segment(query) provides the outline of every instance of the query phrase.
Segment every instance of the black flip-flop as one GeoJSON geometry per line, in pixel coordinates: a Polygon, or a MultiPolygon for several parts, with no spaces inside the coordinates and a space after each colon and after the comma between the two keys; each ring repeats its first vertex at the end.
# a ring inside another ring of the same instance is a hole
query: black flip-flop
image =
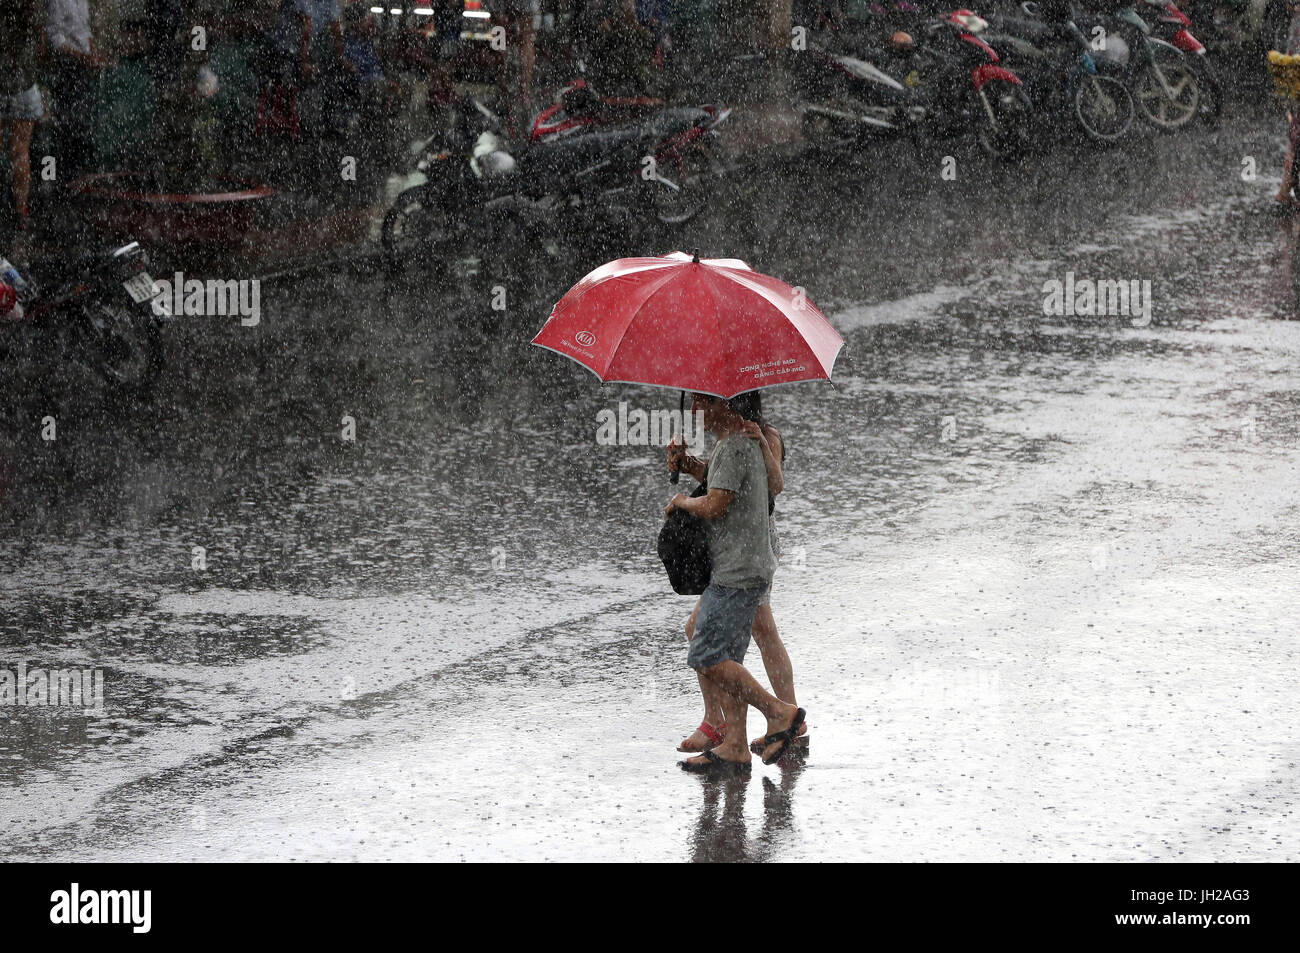
{"type": "MultiPolygon", "coordinates": [[[[810,743],[810,733],[804,733],[793,738],[793,746],[801,749],[805,752],[809,751],[810,743]]],[[[761,756],[767,745],[766,739],[758,739],[750,743],[750,749],[753,754],[761,756]]],[[[791,749],[788,746],[787,751],[791,749]]]]}
{"type": "Polygon", "coordinates": [[[751,761],[738,762],[723,758],[717,755],[711,750],[702,752],[705,762],[698,762],[684,761],[678,762],[682,769],[690,773],[696,773],[716,775],[729,774],[742,774],[750,772],[752,768],[751,761]]]}
{"type": "Polygon", "coordinates": [[[776,762],[785,752],[796,736],[798,730],[802,725],[806,717],[806,711],[799,707],[789,727],[779,732],[771,733],[765,736],[766,745],[780,743],[774,754],[762,760],[765,765],[770,765],[776,762]]]}

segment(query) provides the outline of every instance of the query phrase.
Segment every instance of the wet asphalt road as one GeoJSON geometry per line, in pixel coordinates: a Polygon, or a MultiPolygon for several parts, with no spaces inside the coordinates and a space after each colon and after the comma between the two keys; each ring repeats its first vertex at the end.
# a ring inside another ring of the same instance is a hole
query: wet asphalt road
{"type": "Polygon", "coordinates": [[[197,318],[173,330],[172,358],[152,404],[114,403],[78,381],[47,382],[10,368],[0,440],[0,636],[4,665],[103,668],[107,711],[0,710],[0,857],[37,860],[550,859],[1297,860],[1297,475],[1298,223],[1271,215],[1281,124],[1263,111],[1105,154],[1064,145],[1026,169],[992,168],[961,152],[955,183],[899,146],[853,162],[757,165],[730,182],[713,210],[677,244],[737,258],[806,288],[848,340],[835,385],[775,391],[766,409],[788,437],[787,488],[776,512],[785,552],[772,601],[812,729],[809,758],[720,785],[681,774],[673,747],[700,719],[680,629],[692,601],[669,592],[652,548],[667,487],[656,447],[596,445],[596,413],[603,408],[674,406],[676,397],[638,388],[601,388],[582,369],[526,345],[554,299],[590,267],[627,249],[580,242],[562,260],[505,249],[441,287],[352,267],[267,283],[260,326],[197,318]],[[1044,316],[1042,283],[1066,275],[1152,282],[1151,326],[1120,319],[1044,316]],[[45,414],[59,420],[56,441],[39,439],[45,414]],[[356,419],[356,443],[339,439],[344,415],[356,419]],[[1261,177],[1242,181],[1244,156],[1256,158],[1261,177]],[[507,310],[491,310],[494,287],[506,288],[507,310]]]}

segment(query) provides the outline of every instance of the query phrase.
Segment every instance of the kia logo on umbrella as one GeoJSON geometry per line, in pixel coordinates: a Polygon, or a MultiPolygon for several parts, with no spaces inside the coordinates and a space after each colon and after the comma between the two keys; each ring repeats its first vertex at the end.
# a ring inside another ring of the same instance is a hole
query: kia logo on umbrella
{"type": "Polygon", "coordinates": [[[592,332],[588,330],[584,330],[576,333],[574,337],[575,341],[580,345],[584,347],[592,347],[596,342],[596,335],[592,332]]]}

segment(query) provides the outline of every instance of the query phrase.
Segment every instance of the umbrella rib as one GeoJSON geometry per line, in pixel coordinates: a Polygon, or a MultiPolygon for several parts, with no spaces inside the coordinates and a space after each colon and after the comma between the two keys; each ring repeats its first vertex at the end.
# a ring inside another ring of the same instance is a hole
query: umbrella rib
{"type": "Polygon", "coordinates": [[[713,303],[714,330],[719,343],[719,353],[724,354],[730,364],[732,355],[730,347],[722,333],[719,319],[720,309],[717,294],[712,284],[712,274],[707,268],[702,271],[706,276],[704,283],[706,288],[713,303]]]}

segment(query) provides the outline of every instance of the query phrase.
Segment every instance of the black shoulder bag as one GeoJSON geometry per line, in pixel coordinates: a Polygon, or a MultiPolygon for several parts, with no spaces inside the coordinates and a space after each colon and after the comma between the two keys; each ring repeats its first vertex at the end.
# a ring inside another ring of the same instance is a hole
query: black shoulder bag
{"type": "MultiPolygon", "coordinates": [[[[673,589],[677,594],[694,595],[702,593],[711,580],[711,567],[706,524],[704,520],[680,509],[674,509],[666,518],[658,537],[657,552],[664,565],[673,589]]],[[[702,483],[689,495],[696,498],[707,494],[707,483],[702,483]]]]}

